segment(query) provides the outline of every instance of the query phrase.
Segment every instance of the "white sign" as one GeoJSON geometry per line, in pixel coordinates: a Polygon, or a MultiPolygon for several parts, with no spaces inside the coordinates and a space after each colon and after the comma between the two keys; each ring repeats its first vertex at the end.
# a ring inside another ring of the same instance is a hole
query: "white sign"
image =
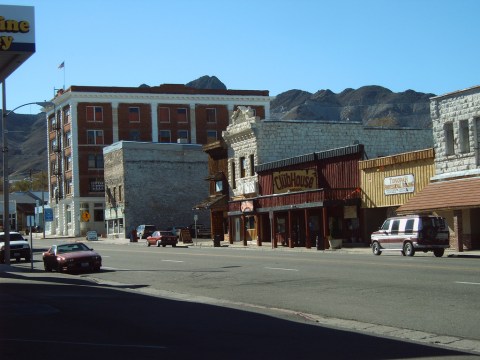
{"type": "Polygon", "coordinates": [[[387,195],[399,194],[408,193],[413,193],[415,188],[414,179],[414,174],[409,174],[405,175],[392,177],[388,177],[384,179],[384,194],[387,195]]]}
{"type": "Polygon", "coordinates": [[[90,241],[94,241],[98,240],[98,235],[96,231],[88,231],[86,235],[86,239],[90,241]]]}

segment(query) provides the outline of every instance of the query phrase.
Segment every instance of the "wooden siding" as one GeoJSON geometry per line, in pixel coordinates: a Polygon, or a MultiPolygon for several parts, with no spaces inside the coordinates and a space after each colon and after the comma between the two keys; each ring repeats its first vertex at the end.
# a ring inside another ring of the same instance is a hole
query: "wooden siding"
{"type": "Polygon", "coordinates": [[[359,163],[362,194],[362,207],[367,208],[399,206],[405,204],[408,200],[419,192],[429,183],[431,178],[435,175],[434,156],[433,148],[424,150],[387,157],[363,161],[359,163]],[[390,177],[401,176],[409,174],[414,175],[414,192],[410,193],[387,195],[384,194],[384,179],[390,177]]]}

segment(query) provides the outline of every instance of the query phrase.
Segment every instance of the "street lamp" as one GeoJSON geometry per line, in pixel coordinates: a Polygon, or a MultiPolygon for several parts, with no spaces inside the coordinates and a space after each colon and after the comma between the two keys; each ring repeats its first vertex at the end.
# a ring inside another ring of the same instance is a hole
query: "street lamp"
{"type": "Polygon", "coordinates": [[[4,239],[4,261],[8,266],[10,263],[10,236],[9,191],[8,157],[8,152],[6,122],[8,116],[16,110],[27,105],[37,105],[45,108],[55,106],[54,102],[34,102],[23,104],[6,113],[5,112],[6,97],[5,92],[5,81],[2,84],[2,100],[3,104],[2,111],[2,140],[3,148],[2,146],[3,158],[3,200],[4,204],[3,215],[4,239]]]}

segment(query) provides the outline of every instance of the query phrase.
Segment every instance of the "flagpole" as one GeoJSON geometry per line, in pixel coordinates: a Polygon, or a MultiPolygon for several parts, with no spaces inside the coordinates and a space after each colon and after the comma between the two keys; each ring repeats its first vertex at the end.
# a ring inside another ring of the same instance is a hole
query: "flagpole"
{"type": "Polygon", "coordinates": [[[63,89],[65,92],[65,64],[63,67],[63,89]]]}

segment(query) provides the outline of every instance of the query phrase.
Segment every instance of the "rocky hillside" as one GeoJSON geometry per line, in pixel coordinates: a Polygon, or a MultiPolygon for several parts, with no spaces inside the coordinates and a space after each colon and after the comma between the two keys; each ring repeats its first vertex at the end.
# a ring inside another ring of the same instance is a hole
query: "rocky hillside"
{"type": "MultiPolygon", "coordinates": [[[[346,89],[338,94],[328,90],[321,90],[313,94],[302,90],[290,90],[276,96],[271,105],[271,112],[272,118],[285,120],[292,119],[330,121],[349,121],[360,122],[370,126],[406,127],[419,128],[431,128],[431,123],[429,105],[429,100],[434,94],[421,93],[410,90],[400,93],[396,93],[380,86],[367,86],[357,89],[346,89]]],[[[12,178],[22,178],[31,170],[47,170],[47,139],[45,114],[29,115],[10,114],[8,121],[9,173],[12,178]]],[[[203,76],[186,84],[191,87],[207,89],[228,89],[216,76],[203,76]]],[[[1,157],[0,164],[4,161],[1,157]]]]}
{"type": "Polygon", "coordinates": [[[411,90],[399,93],[395,93],[381,86],[366,86],[358,89],[347,89],[337,94],[329,90],[321,90],[313,94],[299,90],[292,90],[279,94],[271,103],[272,118],[289,120],[293,119],[331,121],[335,122],[344,121],[361,122],[366,125],[371,126],[398,127],[431,128],[430,107],[429,98],[435,95],[416,92],[411,90]]]}

